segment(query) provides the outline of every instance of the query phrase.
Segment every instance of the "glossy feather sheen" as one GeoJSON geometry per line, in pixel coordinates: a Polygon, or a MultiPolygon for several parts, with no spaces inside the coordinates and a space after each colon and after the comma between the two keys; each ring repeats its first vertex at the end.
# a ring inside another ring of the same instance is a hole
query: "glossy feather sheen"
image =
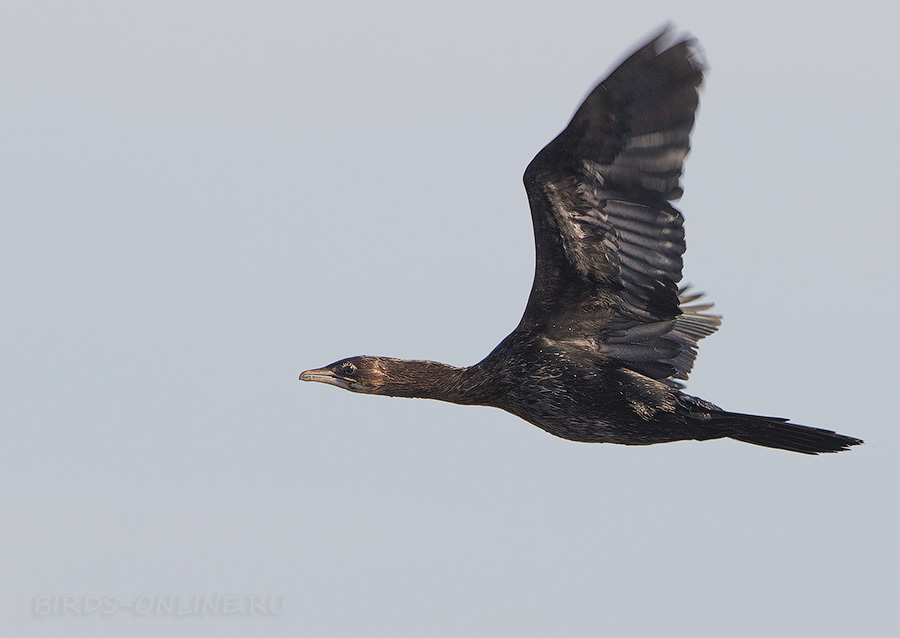
{"type": "Polygon", "coordinates": [[[463,369],[429,361],[410,361],[381,357],[353,357],[301,375],[301,379],[322,382],[358,392],[495,406],[513,413],[555,435],[577,441],[639,445],[689,439],[701,440],[728,437],[754,444],[812,454],[843,450],[862,441],[830,431],[788,423],[786,419],[731,413],[680,391],[694,363],[699,340],[717,331],[721,318],[706,312],[712,306],[680,285],[685,246],[682,214],[669,203],[682,195],[680,180],[688,152],[703,70],[692,39],[678,39],[666,30],[641,47],[589,93],[566,128],[535,157],[523,175],[535,230],[536,270],[530,297],[519,326],[480,363],[463,369]]]}

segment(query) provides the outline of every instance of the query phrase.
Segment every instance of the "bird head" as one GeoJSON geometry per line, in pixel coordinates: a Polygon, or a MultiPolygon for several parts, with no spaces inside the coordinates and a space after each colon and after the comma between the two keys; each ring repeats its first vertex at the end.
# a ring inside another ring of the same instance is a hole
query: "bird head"
{"type": "Polygon", "coordinates": [[[324,383],[355,392],[373,394],[380,394],[385,382],[385,368],[380,358],[369,356],[356,356],[337,361],[324,367],[305,371],[300,374],[299,380],[324,383]]]}

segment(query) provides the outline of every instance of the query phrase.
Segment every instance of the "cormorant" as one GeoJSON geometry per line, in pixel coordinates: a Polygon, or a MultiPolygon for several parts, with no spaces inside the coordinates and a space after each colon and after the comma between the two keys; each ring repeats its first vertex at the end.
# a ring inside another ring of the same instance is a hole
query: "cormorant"
{"type": "Polygon", "coordinates": [[[827,430],[790,423],[786,419],[733,413],[681,391],[695,358],[698,341],[716,331],[721,317],[705,313],[713,304],[698,302],[701,296],[678,287],[685,247],[682,214],[668,202],[681,197],[680,178],[698,103],[703,67],[693,38],[674,38],[667,28],[644,44],[589,93],[566,128],[533,159],[524,174],[535,234],[536,262],[534,282],[524,314],[517,328],[482,361],[464,369],[432,361],[356,356],[301,373],[300,380],[322,382],[356,392],[402,397],[416,397],[501,408],[559,437],[576,441],[642,445],[683,440],[734,439],[752,444],[810,454],[842,451],[863,441],[827,430]]]}

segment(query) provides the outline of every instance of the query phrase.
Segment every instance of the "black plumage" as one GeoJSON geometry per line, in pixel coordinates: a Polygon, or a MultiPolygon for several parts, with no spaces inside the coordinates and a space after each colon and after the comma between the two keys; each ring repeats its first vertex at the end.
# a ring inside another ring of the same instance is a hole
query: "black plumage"
{"type": "Polygon", "coordinates": [[[356,356],[300,375],[300,380],[319,381],[358,392],[404,397],[419,397],[499,407],[555,435],[577,441],[640,445],[689,439],[704,440],[726,437],[759,445],[811,454],[844,450],[862,441],[830,431],[789,423],[786,419],[731,413],[681,391],[694,362],[698,341],[716,331],[721,318],[705,312],[712,306],[679,286],[685,247],[682,214],[669,203],[682,195],[680,180],[696,112],[703,69],[694,41],[664,31],[639,48],[589,94],[564,130],[535,157],[523,174],[535,231],[536,269],[532,290],[521,323],[483,361],[463,369],[435,362],[356,356]]]}

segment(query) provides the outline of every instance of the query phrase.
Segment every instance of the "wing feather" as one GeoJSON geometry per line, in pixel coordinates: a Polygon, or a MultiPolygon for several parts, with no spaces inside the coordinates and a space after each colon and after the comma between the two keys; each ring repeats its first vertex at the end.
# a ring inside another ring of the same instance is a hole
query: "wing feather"
{"type": "Polygon", "coordinates": [[[693,39],[676,39],[667,29],[638,49],[588,95],[564,131],[537,155],[525,172],[524,180],[532,211],[537,251],[535,282],[520,328],[542,331],[548,338],[580,344],[592,344],[598,358],[612,359],[637,372],[678,386],[676,379],[685,379],[693,364],[698,340],[716,331],[721,318],[703,313],[709,304],[686,306],[700,298],[679,289],[685,248],[682,214],[668,202],[682,195],[680,182],[698,101],[703,69],[693,39]]]}

